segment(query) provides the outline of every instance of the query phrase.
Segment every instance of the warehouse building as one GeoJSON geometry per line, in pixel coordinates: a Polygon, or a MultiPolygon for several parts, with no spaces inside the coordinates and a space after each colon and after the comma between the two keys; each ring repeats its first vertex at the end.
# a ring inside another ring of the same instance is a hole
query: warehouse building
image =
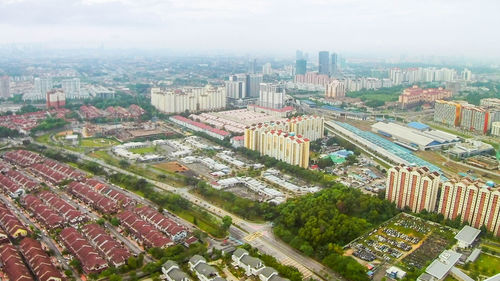
{"type": "Polygon", "coordinates": [[[372,131],[391,138],[397,144],[412,150],[426,150],[439,148],[445,146],[449,146],[460,141],[458,137],[452,134],[437,130],[420,130],[400,125],[395,123],[385,122],[378,122],[372,125],[372,131]]]}

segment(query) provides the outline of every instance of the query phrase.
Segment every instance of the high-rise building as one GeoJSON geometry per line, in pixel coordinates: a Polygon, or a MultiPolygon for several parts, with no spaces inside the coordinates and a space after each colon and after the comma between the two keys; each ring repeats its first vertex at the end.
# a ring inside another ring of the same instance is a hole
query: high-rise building
{"type": "Polygon", "coordinates": [[[271,75],[272,73],[272,67],[271,63],[265,63],[262,67],[262,71],[263,75],[271,75]]]}
{"type": "Polygon", "coordinates": [[[420,212],[424,210],[431,212],[435,211],[438,191],[440,180],[440,175],[436,172],[432,172],[426,167],[411,167],[403,165],[389,168],[386,184],[386,199],[392,202],[395,202],[396,206],[401,209],[408,207],[414,212],[420,212]]]}
{"type": "Polygon", "coordinates": [[[65,92],[61,89],[51,89],[53,90],[49,90],[46,94],[46,104],[47,108],[60,108],[64,106],[65,106],[65,99],[66,101],[65,92]]]}
{"type": "Polygon", "coordinates": [[[500,98],[485,98],[480,100],[480,106],[487,107],[496,107],[500,108],[500,98]]]}
{"type": "Polygon", "coordinates": [[[441,213],[445,218],[453,220],[460,216],[461,222],[466,222],[478,229],[484,225],[487,229],[500,237],[500,192],[498,188],[493,188],[487,185],[482,181],[477,179],[472,181],[470,178],[464,178],[459,181],[455,180],[450,180],[442,184],[441,195],[438,207],[438,213],[441,213]]]}
{"type": "Polygon", "coordinates": [[[318,60],[319,71],[318,69],[319,74],[329,75],[330,73],[329,68],[330,70],[329,56],[329,52],[327,51],[320,51],[319,54],[319,62],[318,60]]]}
{"type": "Polygon", "coordinates": [[[326,98],[333,98],[333,99],[345,97],[346,90],[345,83],[342,81],[338,80],[334,80],[331,82],[326,86],[325,93],[326,98]]]}
{"type": "Polygon", "coordinates": [[[300,50],[296,50],[296,60],[302,60],[304,59],[304,55],[302,51],[300,50]]]}
{"type": "Polygon", "coordinates": [[[286,123],[288,132],[292,132],[296,135],[305,137],[313,141],[324,137],[324,119],[321,117],[313,115],[305,115],[297,117],[293,117],[289,119],[284,123],[286,123]]]}
{"type": "Polygon", "coordinates": [[[53,85],[52,80],[51,78],[35,78],[34,80],[35,92],[43,96],[44,96],[48,93],[47,92],[53,89],[53,85]]]}
{"type": "Polygon", "coordinates": [[[499,136],[500,138],[500,121],[495,121],[497,122],[492,122],[491,131],[491,135],[494,136],[499,136]]]}
{"type": "Polygon", "coordinates": [[[298,59],[297,61],[296,59],[296,64],[295,68],[296,68],[295,74],[298,75],[305,75],[307,70],[307,61],[303,59],[298,59]]]}
{"type": "Polygon", "coordinates": [[[0,98],[9,98],[10,96],[10,77],[8,76],[3,76],[1,77],[0,78],[0,98]]]}
{"type": "Polygon", "coordinates": [[[259,74],[251,74],[247,76],[247,82],[246,88],[247,96],[250,97],[259,97],[260,89],[260,85],[263,81],[263,76],[259,74]]]}
{"type": "Polygon", "coordinates": [[[472,79],[472,74],[471,70],[470,70],[466,68],[462,71],[462,80],[467,81],[471,81],[472,79]]]}
{"type": "Polygon", "coordinates": [[[151,88],[151,104],[160,111],[164,113],[182,113],[186,111],[194,112],[223,109],[226,107],[226,90],[222,87],[217,88],[210,85],[203,87],[196,87],[171,90],[162,90],[158,88],[151,88]]]}
{"type": "Polygon", "coordinates": [[[336,53],[332,53],[331,55],[330,66],[330,74],[332,75],[337,73],[338,71],[338,57],[336,53]]]}
{"type": "Polygon", "coordinates": [[[461,110],[460,127],[467,130],[480,133],[485,134],[487,133],[491,125],[490,120],[490,115],[489,111],[483,108],[471,105],[463,106],[461,110]]]}
{"type": "Polygon", "coordinates": [[[285,89],[284,85],[278,84],[265,83],[261,83],[260,86],[259,105],[265,107],[269,108],[278,109],[283,108],[285,103],[285,89]]]}
{"type": "Polygon", "coordinates": [[[248,72],[251,74],[256,74],[257,72],[257,61],[256,59],[252,59],[249,61],[248,72]]]}
{"type": "Polygon", "coordinates": [[[232,75],[229,77],[229,81],[225,81],[226,96],[229,98],[234,99],[242,99],[246,97],[246,78],[244,79],[245,81],[240,81],[236,75],[232,75]]]}
{"type": "Polygon", "coordinates": [[[66,79],[61,81],[62,88],[66,94],[67,99],[79,99],[83,97],[80,94],[80,79],[78,78],[75,78],[71,79],[66,79]]]}
{"type": "Polygon", "coordinates": [[[462,103],[440,100],[435,101],[434,121],[445,124],[449,126],[459,126],[460,123],[462,103]]]}

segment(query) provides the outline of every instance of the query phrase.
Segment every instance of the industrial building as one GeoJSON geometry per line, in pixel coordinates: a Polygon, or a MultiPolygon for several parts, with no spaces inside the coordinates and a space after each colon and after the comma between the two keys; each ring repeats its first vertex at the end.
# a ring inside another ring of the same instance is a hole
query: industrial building
{"type": "Polygon", "coordinates": [[[456,158],[460,158],[460,159],[469,157],[477,155],[485,155],[489,154],[494,151],[494,147],[492,145],[476,140],[468,139],[463,142],[457,143],[451,148],[447,150],[448,155],[456,158]]]}
{"type": "Polygon", "coordinates": [[[459,142],[461,140],[455,135],[438,130],[433,130],[429,129],[425,130],[420,130],[404,126],[390,122],[378,122],[372,125],[372,131],[393,139],[394,143],[401,145],[412,150],[426,150],[439,148],[445,146],[449,146],[459,142]]]}

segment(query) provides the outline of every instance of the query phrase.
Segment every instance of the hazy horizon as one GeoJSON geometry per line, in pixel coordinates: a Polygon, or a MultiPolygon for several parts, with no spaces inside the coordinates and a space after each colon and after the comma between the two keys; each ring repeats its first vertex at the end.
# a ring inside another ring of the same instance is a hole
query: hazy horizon
{"type": "Polygon", "coordinates": [[[167,1],[153,0],[136,1],[130,0],[0,0],[0,45],[17,44],[39,44],[53,48],[92,48],[102,46],[106,48],[171,49],[185,52],[216,51],[236,53],[285,53],[289,55],[297,49],[306,50],[313,58],[318,50],[335,51],[341,53],[354,53],[394,55],[404,54],[410,56],[426,55],[486,58],[500,58],[500,39],[494,31],[500,24],[500,17],[496,16],[500,8],[500,1],[491,0],[475,1],[439,1],[341,0],[309,0],[287,1],[281,0],[244,2],[231,0],[194,0],[190,1],[174,0],[167,1]]]}

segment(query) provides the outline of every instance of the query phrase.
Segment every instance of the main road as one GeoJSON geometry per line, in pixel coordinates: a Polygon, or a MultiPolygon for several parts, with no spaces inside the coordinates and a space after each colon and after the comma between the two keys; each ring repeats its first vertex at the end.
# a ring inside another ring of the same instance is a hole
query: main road
{"type": "Polygon", "coordinates": [[[246,242],[264,253],[272,256],[285,265],[290,265],[296,267],[303,275],[305,279],[312,278],[318,280],[345,280],[340,276],[317,261],[304,255],[274,236],[271,223],[256,223],[245,220],[216,206],[189,192],[188,188],[176,188],[170,185],[135,174],[105,162],[78,152],[68,150],[63,148],[35,142],[40,145],[47,146],[75,155],[82,159],[95,162],[108,169],[121,173],[134,176],[143,179],[152,184],[161,190],[177,194],[194,204],[206,210],[213,215],[218,217],[231,216],[233,224],[229,230],[230,234],[235,238],[246,242]]]}

